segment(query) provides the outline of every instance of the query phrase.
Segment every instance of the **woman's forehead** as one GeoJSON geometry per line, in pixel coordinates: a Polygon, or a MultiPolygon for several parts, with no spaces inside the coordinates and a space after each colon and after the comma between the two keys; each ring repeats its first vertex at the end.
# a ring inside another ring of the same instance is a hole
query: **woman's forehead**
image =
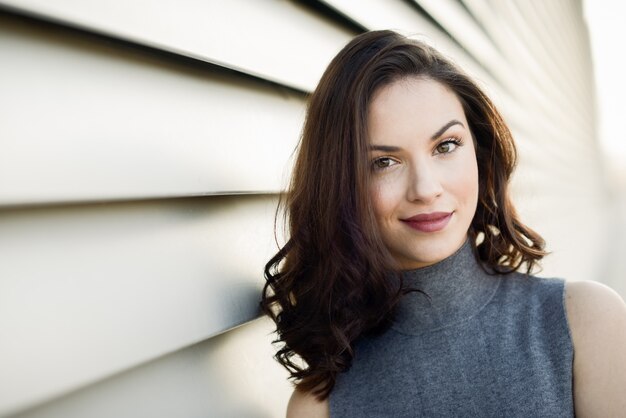
{"type": "Polygon", "coordinates": [[[467,128],[467,123],[462,105],[455,93],[442,83],[429,79],[414,77],[399,80],[381,88],[374,97],[368,110],[368,129],[371,143],[407,135],[430,138],[448,124],[452,127],[467,128]],[[450,123],[455,120],[459,123],[450,123]]]}

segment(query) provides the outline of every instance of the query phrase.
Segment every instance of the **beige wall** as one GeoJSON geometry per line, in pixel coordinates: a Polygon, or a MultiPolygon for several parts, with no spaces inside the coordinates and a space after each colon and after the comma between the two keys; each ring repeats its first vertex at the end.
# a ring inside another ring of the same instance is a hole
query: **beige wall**
{"type": "Polygon", "coordinates": [[[257,318],[263,265],[275,249],[272,231],[277,192],[285,188],[303,117],[306,93],[312,90],[329,60],[360,29],[393,28],[428,40],[466,68],[494,98],[514,131],[520,151],[520,164],[512,186],[522,217],[547,239],[550,254],[541,275],[601,281],[609,267],[609,224],[615,205],[608,191],[596,140],[589,48],[580,2],[454,0],[329,0],[313,6],[280,0],[184,1],[179,0],[86,2],[67,0],[0,0],[0,275],[0,416],[59,417],[282,416],[290,388],[285,372],[272,360],[271,322],[257,318]]]}

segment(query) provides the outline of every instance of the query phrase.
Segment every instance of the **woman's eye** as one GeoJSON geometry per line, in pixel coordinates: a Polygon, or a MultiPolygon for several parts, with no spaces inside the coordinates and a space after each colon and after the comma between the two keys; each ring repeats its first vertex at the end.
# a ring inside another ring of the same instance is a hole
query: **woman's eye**
{"type": "Polygon", "coordinates": [[[448,140],[441,143],[436,147],[437,153],[442,154],[446,154],[451,152],[455,150],[459,145],[459,141],[457,140],[448,140]]]}
{"type": "Polygon", "coordinates": [[[378,158],[373,161],[373,165],[374,169],[385,169],[397,163],[392,159],[388,157],[380,157],[382,158],[378,158]]]}

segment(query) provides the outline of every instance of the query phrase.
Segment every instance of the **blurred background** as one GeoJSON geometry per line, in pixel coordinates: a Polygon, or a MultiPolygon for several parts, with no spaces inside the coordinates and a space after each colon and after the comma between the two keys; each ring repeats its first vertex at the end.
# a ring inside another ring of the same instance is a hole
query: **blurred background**
{"type": "Polygon", "coordinates": [[[610,249],[606,275],[597,279],[609,285],[621,294],[622,298],[626,299],[626,143],[623,122],[626,111],[626,80],[621,73],[625,62],[623,54],[617,53],[619,49],[618,45],[626,40],[626,28],[622,22],[626,16],[626,4],[607,0],[588,0],[583,2],[585,19],[588,25],[591,43],[591,60],[593,64],[596,91],[597,137],[607,175],[614,208],[614,218],[608,220],[611,232],[608,238],[610,249]]]}
{"type": "Polygon", "coordinates": [[[308,96],[330,60],[353,36],[367,30],[391,28],[429,42],[466,69],[493,98],[514,132],[521,158],[511,186],[522,219],[546,238],[550,252],[540,276],[601,281],[626,296],[626,147],[622,128],[625,91],[620,58],[624,12],[616,2],[569,0],[304,0],[158,1],[0,0],[0,417],[281,417],[292,389],[284,372],[272,358],[272,324],[258,314],[263,265],[276,250],[273,223],[278,194],[286,187],[308,96]]]}

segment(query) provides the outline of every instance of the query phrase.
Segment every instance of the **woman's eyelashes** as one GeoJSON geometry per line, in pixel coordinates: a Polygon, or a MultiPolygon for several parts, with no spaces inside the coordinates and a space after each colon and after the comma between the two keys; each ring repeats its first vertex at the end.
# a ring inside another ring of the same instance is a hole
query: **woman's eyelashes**
{"type": "Polygon", "coordinates": [[[390,157],[377,157],[379,158],[375,158],[372,162],[372,169],[376,171],[381,171],[386,169],[398,163],[399,162],[390,157]]]}
{"type": "Polygon", "coordinates": [[[434,154],[449,154],[455,151],[457,147],[458,147],[463,145],[461,139],[457,137],[451,137],[441,142],[437,145],[435,149],[436,153],[434,154]]]}
{"type": "MultiPolygon", "coordinates": [[[[437,144],[433,152],[433,155],[445,155],[453,153],[458,147],[463,146],[463,143],[461,139],[457,137],[450,137],[444,140],[437,144]]],[[[382,156],[373,159],[371,164],[373,171],[382,171],[390,168],[400,163],[398,159],[388,156],[382,156]]]]}

